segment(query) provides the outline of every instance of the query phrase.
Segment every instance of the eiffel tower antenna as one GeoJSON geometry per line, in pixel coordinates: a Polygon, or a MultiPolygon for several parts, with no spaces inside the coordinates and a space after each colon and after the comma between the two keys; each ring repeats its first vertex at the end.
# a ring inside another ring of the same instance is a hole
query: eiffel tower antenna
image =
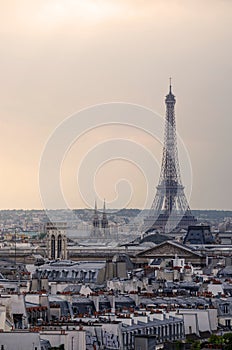
{"type": "Polygon", "coordinates": [[[184,192],[184,186],[182,185],[178,154],[176,132],[175,107],[176,99],[172,92],[172,82],[170,77],[169,82],[169,92],[165,99],[166,109],[165,129],[161,171],[156,193],[149,216],[144,221],[146,229],[144,230],[147,232],[151,232],[158,229],[165,233],[169,233],[182,228],[186,229],[190,225],[196,224],[196,220],[192,214],[184,192]]]}

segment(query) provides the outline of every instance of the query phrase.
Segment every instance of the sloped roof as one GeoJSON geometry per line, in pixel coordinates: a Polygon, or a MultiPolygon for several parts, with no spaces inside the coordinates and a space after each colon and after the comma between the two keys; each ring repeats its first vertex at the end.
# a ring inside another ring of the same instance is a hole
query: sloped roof
{"type": "Polygon", "coordinates": [[[170,240],[170,237],[166,236],[168,235],[161,234],[157,232],[154,233],[145,235],[141,240],[141,243],[146,242],[152,242],[156,244],[159,244],[166,241],[170,240]]]}
{"type": "Polygon", "coordinates": [[[200,253],[187,246],[180,243],[176,241],[170,241],[170,240],[161,243],[155,246],[137,254],[138,257],[143,256],[141,257],[146,257],[151,258],[156,256],[163,257],[173,257],[176,255],[179,257],[183,256],[184,257],[193,256],[193,255],[197,257],[204,257],[200,253]]]}

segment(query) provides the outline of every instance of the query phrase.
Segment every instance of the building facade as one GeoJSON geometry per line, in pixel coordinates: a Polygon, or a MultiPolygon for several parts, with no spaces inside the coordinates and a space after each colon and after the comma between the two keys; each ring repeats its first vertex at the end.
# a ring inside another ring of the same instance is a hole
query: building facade
{"type": "Polygon", "coordinates": [[[46,226],[47,240],[47,257],[52,260],[61,259],[67,259],[67,243],[66,230],[67,226],[66,223],[52,223],[48,222],[46,226]]]}

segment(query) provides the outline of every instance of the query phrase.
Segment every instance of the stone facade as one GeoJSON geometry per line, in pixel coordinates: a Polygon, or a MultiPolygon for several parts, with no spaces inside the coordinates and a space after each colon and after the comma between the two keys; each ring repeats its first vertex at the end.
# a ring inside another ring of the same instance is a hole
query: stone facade
{"type": "Polygon", "coordinates": [[[47,237],[47,256],[48,258],[53,260],[58,259],[67,259],[67,246],[66,227],[66,223],[47,223],[46,227],[47,237]]]}

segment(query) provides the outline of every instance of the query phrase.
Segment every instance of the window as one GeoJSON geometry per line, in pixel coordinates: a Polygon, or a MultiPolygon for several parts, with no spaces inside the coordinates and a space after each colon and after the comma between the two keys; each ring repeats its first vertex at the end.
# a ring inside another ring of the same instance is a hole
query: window
{"type": "Polygon", "coordinates": [[[58,249],[57,254],[58,258],[61,258],[62,256],[62,237],[60,234],[58,237],[58,249]]]}
{"type": "Polygon", "coordinates": [[[55,245],[56,245],[55,241],[55,237],[56,236],[52,235],[51,240],[51,258],[54,259],[55,259],[55,249],[56,249],[55,245]]]}
{"type": "Polygon", "coordinates": [[[224,304],[223,306],[223,310],[225,314],[228,314],[229,312],[229,305],[228,304],[224,304]]]}

